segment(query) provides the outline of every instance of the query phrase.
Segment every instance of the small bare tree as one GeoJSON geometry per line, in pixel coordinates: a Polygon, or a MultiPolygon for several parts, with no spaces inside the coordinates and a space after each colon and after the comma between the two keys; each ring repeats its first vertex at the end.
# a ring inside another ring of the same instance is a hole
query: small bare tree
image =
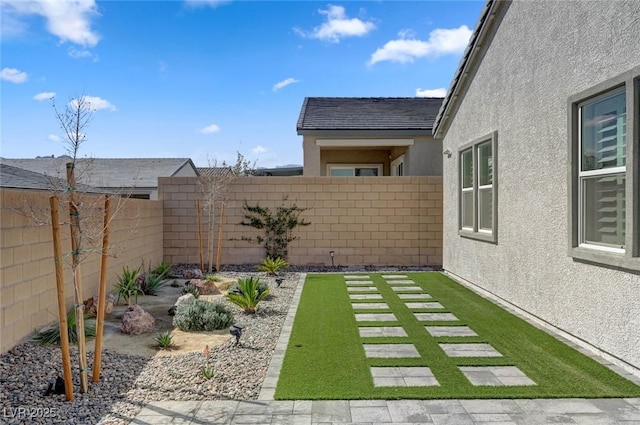
{"type": "Polygon", "coordinates": [[[214,173],[200,177],[200,183],[204,198],[204,209],[207,214],[207,231],[208,235],[207,242],[208,272],[213,273],[213,262],[215,242],[215,223],[216,211],[221,209],[228,201],[228,187],[237,177],[255,175],[255,164],[246,159],[240,152],[237,152],[237,156],[235,164],[229,164],[224,161],[218,167],[216,161],[210,162],[210,167],[219,169],[214,173]]]}

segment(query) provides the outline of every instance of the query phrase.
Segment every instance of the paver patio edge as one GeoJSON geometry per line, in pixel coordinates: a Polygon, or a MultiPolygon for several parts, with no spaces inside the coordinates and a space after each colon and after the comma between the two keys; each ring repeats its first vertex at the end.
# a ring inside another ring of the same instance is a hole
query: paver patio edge
{"type": "Polygon", "coordinates": [[[275,390],[290,336],[293,327],[295,316],[297,311],[307,274],[303,272],[299,278],[296,290],[293,295],[289,309],[278,340],[259,394],[258,400],[274,400],[275,390]]]}

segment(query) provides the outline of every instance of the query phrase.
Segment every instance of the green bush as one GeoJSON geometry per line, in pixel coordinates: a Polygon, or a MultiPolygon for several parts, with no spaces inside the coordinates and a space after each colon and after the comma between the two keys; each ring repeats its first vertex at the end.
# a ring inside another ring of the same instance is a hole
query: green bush
{"type": "Polygon", "coordinates": [[[266,284],[260,285],[263,283],[257,278],[252,276],[244,279],[239,279],[238,282],[239,291],[233,292],[235,291],[230,291],[226,298],[234,304],[244,309],[245,313],[251,314],[255,313],[259,302],[266,298],[271,293],[266,284]]]}
{"type": "Polygon", "coordinates": [[[131,297],[135,298],[135,303],[137,303],[137,297],[140,292],[137,283],[142,266],[132,270],[127,265],[123,269],[122,275],[118,275],[118,281],[115,286],[114,292],[118,295],[116,303],[119,303],[121,296],[129,305],[131,302],[131,297]]]}
{"type": "Polygon", "coordinates": [[[265,272],[269,275],[272,276],[276,275],[280,269],[288,268],[289,264],[284,260],[280,257],[274,258],[268,257],[260,261],[262,264],[256,266],[257,270],[265,272]]]}
{"type": "MultiPolygon", "coordinates": [[[[60,331],[59,322],[41,329],[33,336],[32,340],[46,346],[53,345],[60,346],[60,331]]],[[[78,342],[76,326],[76,314],[75,310],[71,310],[67,316],[68,336],[70,344],[75,344],[78,342]]],[[[95,337],[96,333],[96,323],[94,319],[90,319],[85,315],[84,325],[85,325],[84,333],[86,339],[91,339],[95,337]]]]}
{"type": "Polygon", "coordinates": [[[234,323],[234,318],[233,313],[230,308],[220,303],[213,303],[205,300],[195,299],[192,303],[180,305],[176,310],[173,321],[173,325],[184,331],[208,331],[224,329],[234,323]]]}

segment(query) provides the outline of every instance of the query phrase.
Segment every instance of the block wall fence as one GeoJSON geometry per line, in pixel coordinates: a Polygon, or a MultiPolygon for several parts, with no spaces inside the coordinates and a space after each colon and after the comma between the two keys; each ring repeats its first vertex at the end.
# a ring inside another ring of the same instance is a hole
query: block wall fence
{"type": "MultiPolygon", "coordinates": [[[[261,232],[250,227],[239,225],[242,220],[244,202],[270,208],[273,212],[279,205],[296,206],[308,209],[300,216],[312,224],[297,229],[294,233],[299,238],[289,244],[289,262],[293,265],[331,265],[330,250],[335,252],[335,265],[350,266],[378,265],[383,266],[440,266],[442,262],[442,178],[427,176],[387,177],[296,177],[241,177],[234,180],[227,186],[221,255],[221,264],[258,264],[266,254],[261,246],[242,241],[242,237],[254,237],[261,232]]],[[[164,208],[164,258],[172,264],[183,263],[200,264],[199,237],[197,221],[196,198],[204,204],[203,185],[198,177],[159,178],[159,196],[164,208]]],[[[206,264],[207,230],[207,213],[202,213],[202,227],[206,264]]],[[[220,217],[217,213],[214,218],[216,247],[218,238],[217,234],[220,217]]]]}
{"type": "MultiPolygon", "coordinates": [[[[49,223],[38,225],[30,216],[32,211],[49,221],[49,192],[43,191],[0,189],[0,307],[0,353],[4,353],[20,342],[33,330],[58,320],[57,294],[55,278],[52,229],[49,223]]],[[[113,218],[111,225],[110,239],[111,253],[118,257],[108,259],[107,291],[111,292],[123,266],[136,267],[144,260],[145,264],[155,265],[163,259],[162,204],[158,201],[129,199],[113,218]]],[[[83,298],[86,299],[98,293],[100,258],[99,253],[90,253],[81,264],[83,298]]],[[[65,293],[67,310],[73,308],[73,287],[70,267],[65,267],[65,293]]],[[[69,225],[61,225],[62,248],[68,260],[70,250],[69,225]]],[[[89,196],[85,200],[85,205],[89,204],[102,207],[104,203],[103,199],[89,196]]],[[[102,225],[103,211],[91,211],[92,218],[102,225]]],[[[60,206],[60,220],[65,221],[68,217],[68,208],[60,206]]],[[[117,199],[112,201],[112,210],[116,209],[117,199]]],[[[87,234],[91,226],[87,225],[87,234]]]]}

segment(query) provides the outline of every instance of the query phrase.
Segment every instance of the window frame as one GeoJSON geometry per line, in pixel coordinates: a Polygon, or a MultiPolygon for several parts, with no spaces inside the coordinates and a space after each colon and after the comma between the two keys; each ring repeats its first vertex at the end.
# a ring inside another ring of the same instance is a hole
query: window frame
{"type": "Polygon", "coordinates": [[[589,88],[568,98],[568,153],[570,161],[568,172],[569,203],[568,208],[568,255],[577,261],[618,269],[633,271],[640,271],[640,211],[639,207],[640,189],[640,143],[639,139],[640,115],[640,65],[625,73],[589,88]],[[624,250],[594,244],[582,243],[583,233],[582,217],[585,212],[581,206],[583,193],[582,180],[586,173],[581,171],[581,109],[584,105],[616,94],[618,92],[624,92],[626,105],[626,126],[625,193],[625,229],[624,250]]]}
{"type": "Polygon", "coordinates": [[[488,134],[458,148],[458,236],[496,244],[498,243],[498,159],[498,131],[488,134]],[[491,147],[492,175],[491,184],[480,186],[479,183],[480,172],[479,161],[479,148],[489,143],[491,147]],[[491,189],[492,220],[491,218],[492,228],[490,230],[480,228],[480,209],[479,205],[480,199],[480,190],[491,189]],[[470,191],[473,193],[472,198],[473,209],[472,218],[472,227],[463,226],[463,193],[470,191]],[[463,188],[464,171],[463,164],[463,155],[469,151],[471,149],[472,173],[472,184],[471,188],[463,188]]]}
{"type": "Polygon", "coordinates": [[[399,155],[396,159],[392,160],[390,165],[391,173],[392,176],[403,176],[405,175],[404,168],[405,160],[405,154],[401,154],[403,155],[399,155]]]}
{"type": "Polygon", "coordinates": [[[337,164],[327,164],[327,176],[336,177],[376,177],[383,176],[383,164],[378,163],[366,164],[353,164],[349,163],[345,164],[337,164]],[[355,168],[374,168],[378,170],[378,176],[355,176],[355,168]],[[331,169],[354,169],[354,176],[331,176],[331,169]]]}

